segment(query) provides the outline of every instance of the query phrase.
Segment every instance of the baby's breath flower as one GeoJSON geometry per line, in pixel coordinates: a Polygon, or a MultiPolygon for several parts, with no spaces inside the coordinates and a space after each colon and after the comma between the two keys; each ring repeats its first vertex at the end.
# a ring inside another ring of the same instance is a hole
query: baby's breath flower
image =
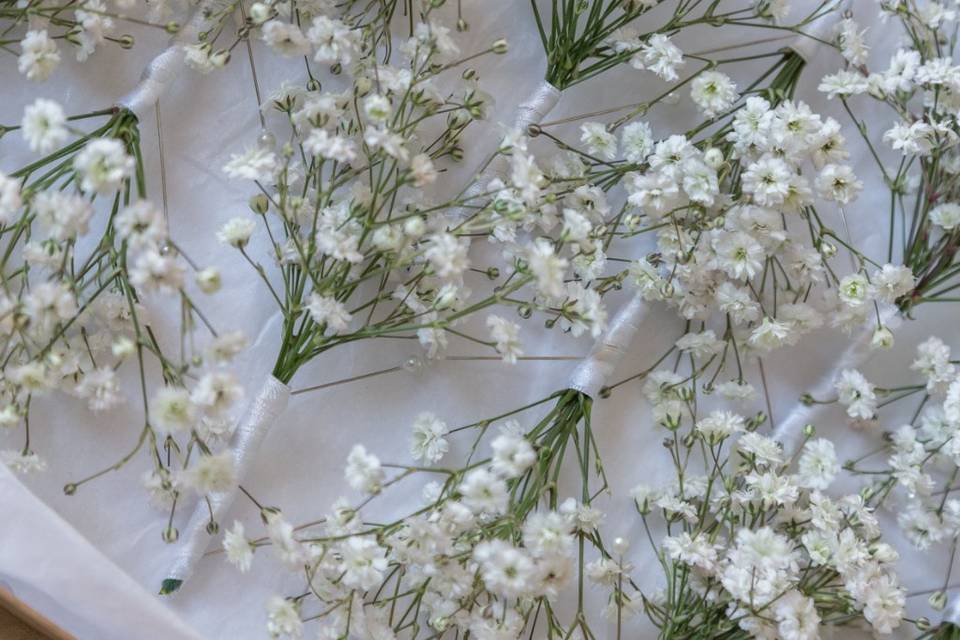
{"type": "Polygon", "coordinates": [[[43,81],[47,79],[59,64],[61,59],[56,43],[48,34],[47,30],[32,30],[27,32],[25,36],[20,43],[21,53],[18,59],[18,66],[19,72],[31,80],[43,81]]]}
{"type": "Polygon", "coordinates": [[[246,539],[243,525],[239,521],[234,521],[233,527],[225,532],[223,539],[222,545],[227,557],[228,561],[235,566],[242,573],[246,573],[250,568],[252,564],[254,549],[253,545],[246,539]]]}
{"type": "Polygon", "coordinates": [[[234,453],[228,450],[217,454],[200,456],[195,465],[181,474],[183,483],[201,495],[229,490],[236,484],[234,453]]]}
{"type": "Polygon", "coordinates": [[[23,136],[31,150],[45,154],[49,153],[61,146],[66,142],[68,135],[66,127],[66,117],[61,106],[53,100],[39,98],[25,108],[21,126],[23,136]]]}

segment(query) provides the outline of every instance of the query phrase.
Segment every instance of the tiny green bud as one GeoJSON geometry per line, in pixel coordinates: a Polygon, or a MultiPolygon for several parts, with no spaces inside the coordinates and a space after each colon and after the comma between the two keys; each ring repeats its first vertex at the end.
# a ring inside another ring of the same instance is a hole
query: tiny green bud
{"type": "Polygon", "coordinates": [[[249,203],[251,210],[258,214],[263,215],[267,213],[269,209],[269,198],[264,194],[257,194],[250,198],[249,203]]]}
{"type": "Polygon", "coordinates": [[[680,427],[681,421],[681,415],[676,415],[668,414],[663,419],[661,423],[664,427],[671,431],[676,431],[680,427]]]}
{"type": "Polygon", "coordinates": [[[70,496],[74,495],[76,493],[78,486],[74,483],[69,483],[64,486],[63,491],[65,495],[70,496]]]}
{"type": "Polygon", "coordinates": [[[890,349],[894,344],[894,334],[886,327],[879,327],[874,333],[871,340],[871,347],[878,349],[890,349]]]}
{"type": "Polygon", "coordinates": [[[263,507],[260,511],[261,520],[266,524],[268,524],[271,517],[280,513],[279,509],[275,507],[263,507]]]}
{"type": "Polygon", "coordinates": [[[495,41],[492,46],[492,51],[496,54],[501,55],[508,53],[509,47],[507,40],[502,38],[495,41]]]}
{"type": "Polygon", "coordinates": [[[816,433],[816,429],[814,425],[808,423],[803,426],[803,433],[804,437],[808,438],[812,438],[816,433]]]}
{"type": "Polygon", "coordinates": [[[125,34],[119,38],[118,43],[121,48],[127,50],[132,49],[135,43],[135,39],[133,35],[125,34]]]}

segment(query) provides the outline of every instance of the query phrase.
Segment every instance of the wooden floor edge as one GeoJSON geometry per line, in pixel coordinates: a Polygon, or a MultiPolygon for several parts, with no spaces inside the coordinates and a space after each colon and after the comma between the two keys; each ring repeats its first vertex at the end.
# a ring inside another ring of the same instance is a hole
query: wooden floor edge
{"type": "Polygon", "coordinates": [[[0,585],[0,605],[18,619],[45,637],[54,640],[77,640],[75,636],[65,631],[46,617],[20,600],[9,590],[0,585]]]}

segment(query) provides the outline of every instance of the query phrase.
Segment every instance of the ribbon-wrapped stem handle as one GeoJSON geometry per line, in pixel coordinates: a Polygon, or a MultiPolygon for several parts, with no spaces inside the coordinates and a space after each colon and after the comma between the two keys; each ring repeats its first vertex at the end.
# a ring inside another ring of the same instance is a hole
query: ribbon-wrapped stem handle
{"type": "Polygon", "coordinates": [[[590,352],[577,366],[572,373],[567,387],[579,391],[596,400],[600,391],[607,383],[610,377],[629,349],[640,326],[647,314],[648,306],[640,294],[635,294],[627,304],[619,310],[603,334],[595,343],[590,352]]]}
{"type": "MultiPolygon", "coordinates": [[[[248,407],[236,430],[233,440],[234,461],[237,481],[241,481],[272,425],[285,410],[291,393],[291,388],[271,375],[263,385],[260,391],[248,407]]],[[[183,582],[191,576],[198,561],[207,547],[210,539],[206,528],[210,521],[217,522],[228,510],[237,496],[238,486],[227,491],[213,493],[197,504],[180,538],[182,542],[174,564],[161,586],[161,594],[171,593],[179,589],[183,582]]]]}

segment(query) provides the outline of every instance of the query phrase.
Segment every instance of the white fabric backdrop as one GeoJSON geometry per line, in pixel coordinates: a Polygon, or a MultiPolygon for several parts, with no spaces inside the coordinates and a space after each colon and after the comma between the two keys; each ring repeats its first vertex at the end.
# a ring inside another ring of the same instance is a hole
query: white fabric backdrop
{"type": "MultiPolygon", "coordinates": [[[[562,386],[572,362],[526,362],[509,369],[496,362],[438,362],[419,374],[401,372],[294,398],[286,414],[270,433],[245,485],[265,503],[280,506],[294,524],[322,515],[343,490],[343,455],[354,442],[365,442],[373,452],[394,458],[406,449],[414,415],[428,408],[452,424],[467,422],[538,399],[562,386]]],[[[214,230],[228,218],[246,212],[247,186],[227,183],[219,170],[231,153],[252,145],[259,127],[246,57],[240,48],[226,71],[207,76],[185,73],[161,103],[172,236],[193,258],[223,266],[225,289],[208,308],[217,327],[242,329],[257,341],[238,363],[250,396],[272,366],[278,332],[268,292],[237,255],[214,241],[214,230]]],[[[137,405],[97,417],[75,399],[61,396],[33,405],[34,449],[51,462],[48,472],[23,479],[33,492],[146,590],[127,594],[135,603],[155,593],[176,549],[160,541],[166,516],[147,505],[138,480],[148,461],[141,455],[123,469],[65,497],[62,485],[116,461],[134,444],[139,430],[137,405]]],[[[602,504],[611,514],[604,527],[607,536],[623,535],[631,540],[637,578],[644,587],[655,587],[658,571],[625,492],[637,482],[668,482],[669,462],[660,452],[661,433],[650,422],[637,383],[630,383],[596,406],[594,418],[614,496],[602,504]]],[[[284,572],[268,551],[257,553],[252,572],[243,577],[217,555],[204,558],[194,579],[166,603],[205,638],[264,638],[264,603],[270,595],[298,590],[301,578],[284,572]]],[[[497,98],[492,120],[473,131],[469,150],[486,148],[515,106],[542,78],[545,63],[527,2],[517,0],[463,2],[471,28],[461,47],[466,52],[479,50],[501,35],[510,39],[510,54],[478,61],[483,87],[497,98]]],[[[47,84],[32,86],[20,77],[8,57],[0,68],[0,124],[18,122],[24,106],[40,95],[55,98],[73,114],[106,106],[135,83],[144,64],[166,44],[163,33],[135,30],[138,46],[131,52],[101,51],[89,65],[65,64],[47,84]]],[[[842,109],[815,93],[819,78],[840,63],[833,51],[816,51],[797,94],[817,111],[834,116],[845,124],[857,171],[868,187],[848,213],[856,240],[879,249],[885,240],[872,236],[886,225],[886,191],[842,109]]],[[[798,396],[824,372],[844,339],[825,331],[765,361],[775,419],[785,415],[798,396]]],[[[663,90],[663,84],[651,76],[624,67],[567,91],[549,120],[640,101],[663,90]]],[[[318,360],[294,378],[295,389],[399,364],[417,351],[415,343],[393,340],[342,348],[318,360]]],[[[67,590],[41,599],[26,586],[20,594],[82,638],[103,638],[102,617],[126,615],[101,608],[104,594],[91,589],[86,595],[67,590]]],[[[895,350],[876,359],[865,372],[880,383],[898,381],[918,340],[933,332],[954,343],[959,333],[948,308],[923,308],[921,321],[911,322],[900,332],[895,350]]],[[[672,314],[659,308],[649,318],[617,378],[645,369],[683,330],[672,314]]],[[[584,354],[590,343],[545,331],[533,320],[525,328],[527,354],[584,354]]],[[[944,552],[915,557],[908,553],[902,563],[905,581],[914,590],[938,585],[944,552]]],[[[266,93],[286,79],[301,80],[302,63],[279,59],[256,46],[258,70],[266,93]]],[[[771,35],[757,30],[716,32],[706,29],[679,39],[685,51],[697,51],[771,35]]],[[[837,439],[841,454],[859,450],[879,435],[850,432],[838,410],[829,409],[820,430],[837,439]]],[[[658,136],[684,130],[696,116],[688,100],[676,106],[658,107],[648,117],[658,136]]],[[[31,523],[6,519],[0,529],[0,546],[31,544],[18,559],[27,561],[46,539],[22,535],[31,523]]],[[[155,124],[150,118],[141,128],[153,199],[160,200],[155,124]]],[[[0,139],[0,169],[13,170],[26,157],[17,134],[0,139]]],[[[259,532],[258,516],[247,501],[238,501],[223,526],[237,519],[259,532]]],[[[17,554],[0,555],[0,580],[20,570],[17,554]]],[[[448,174],[446,189],[459,185],[481,154],[475,153],[462,170],[448,174]]],[[[886,128],[890,119],[865,103],[861,113],[886,128]]],[[[882,50],[894,45],[879,24],[870,35],[882,50]]],[[[915,614],[929,614],[924,597],[910,600],[915,614]]],[[[468,354],[467,345],[453,341],[449,354],[468,354]]],[[[163,302],[149,305],[163,328],[163,302]]],[[[576,141],[576,124],[556,131],[576,141]]],[[[186,507],[177,514],[181,526],[190,512],[186,507]]],[[[168,637],[187,637],[170,625],[168,637]]],[[[863,1],[862,20],[874,5],[863,1]]],[[[129,617],[142,616],[142,609],[129,608],[129,617]]],[[[742,68],[732,75],[743,80],[749,76],[742,68]]],[[[611,313],[623,299],[610,298],[611,313]]],[[[410,490],[409,503],[417,501],[417,490],[410,490]]]]}

